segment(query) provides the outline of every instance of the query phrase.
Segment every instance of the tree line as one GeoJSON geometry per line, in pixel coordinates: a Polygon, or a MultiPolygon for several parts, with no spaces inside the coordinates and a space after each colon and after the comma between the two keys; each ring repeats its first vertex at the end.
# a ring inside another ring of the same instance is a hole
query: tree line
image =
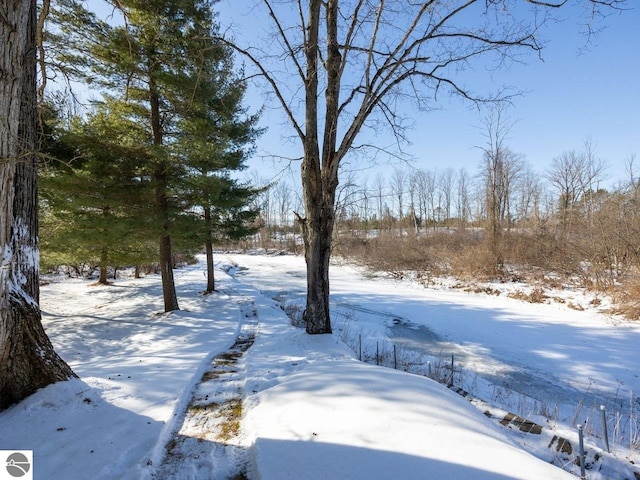
{"type": "MultiPolygon", "coordinates": [[[[524,155],[511,151],[504,139],[506,121],[503,109],[492,109],[487,120],[487,144],[479,152],[476,170],[444,168],[436,169],[394,168],[390,175],[379,173],[372,178],[345,174],[337,190],[336,221],[333,243],[336,252],[388,271],[416,270],[422,275],[454,275],[461,278],[526,279],[534,281],[551,278],[611,295],[617,300],[619,311],[631,318],[640,318],[640,306],[637,301],[640,282],[640,183],[635,154],[625,159],[626,178],[611,182],[607,177],[607,162],[598,156],[593,141],[588,137],[580,148],[565,151],[554,157],[544,171],[534,171],[524,155]],[[498,115],[503,129],[496,141],[495,132],[498,115]]],[[[299,230],[289,209],[299,208],[301,193],[292,183],[282,182],[259,194],[261,232],[254,240],[255,246],[299,249],[299,230]]]]}
{"type": "Polygon", "coordinates": [[[216,27],[210,1],[153,2],[152,6],[129,2],[114,3],[110,23],[74,0],[59,0],[52,5],[44,37],[44,52],[52,52],[44,75],[54,75],[81,83],[99,93],[85,114],[70,114],[69,94],[46,98],[42,118],[46,133],[42,147],[47,159],[40,167],[42,257],[46,265],[86,263],[100,268],[99,283],[107,283],[107,266],[156,264],[162,276],[165,311],[179,309],[173,278],[176,251],[186,255],[206,247],[208,271],[207,294],[214,290],[212,244],[223,238],[237,238],[249,233],[256,213],[248,205],[259,190],[238,181],[232,174],[242,169],[259,133],[256,114],[249,114],[243,103],[246,86],[239,70],[235,69],[230,48],[215,40],[216,27]]]}

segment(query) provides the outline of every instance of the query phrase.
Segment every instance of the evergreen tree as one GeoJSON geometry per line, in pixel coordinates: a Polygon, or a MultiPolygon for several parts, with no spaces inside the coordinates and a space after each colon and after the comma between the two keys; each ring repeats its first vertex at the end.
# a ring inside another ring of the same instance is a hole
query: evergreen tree
{"type": "Polygon", "coordinates": [[[141,137],[146,133],[136,124],[123,121],[104,107],[84,120],[75,119],[71,128],[51,137],[47,144],[52,155],[57,154],[60,161],[47,163],[40,171],[41,197],[46,207],[44,221],[43,260],[49,264],[60,263],[72,264],[87,263],[100,268],[99,283],[107,284],[107,266],[153,263],[155,256],[150,253],[150,181],[140,174],[140,165],[144,164],[148,155],[141,137]],[[67,159],[59,158],[66,151],[67,159]]]}
{"type": "Polygon", "coordinates": [[[179,122],[179,130],[175,150],[182,159],[186,170],[182,184],[188,205],[187,209],[201,219],[200,225],[195,225],[195,233],[200,245],[205,245],[207,269],[207,286],[205,293],[214,292],[213,243],[225,239],[239,239],[254,232],[249,226],[258,215],[258,210],[247,208],[259,190],[241,184],[230,176],[230,172],[243,170],[246,157],[252,152],[253,142],[261,132],[256,126],[258,115],[248,116],[241,103],[246,89],[245,83],[232,71],[232,53],[228,47],[223,47],[217,53],[202,58],[200,64],[191,66],[198,68],[185,77],[193,83],[188,90],[190,97],[181,99],[185,103],[190,104],[190,108],[179,122]]]}
{"type": "MultiPolygon", "coordinates": [[[[52,42],[68,46],[58,60],[73,67],[72,71],[111,94],[110,113],[122,121],[136,124],[146,129],[146,137],[140,141],[148,156],[141,168],[141,177],[149,179],[154,190],[155,219],[158,225],[160,271],[162,276],[165,311],[179,309],[173,278],[172,238],[178,230],[176,226],[183,223],[186,204],[181,196],[181,179],[194,171],[187,163],[197,153],[211,156],[212,151],[228,152],[234,142],[251,141],[255,119],[238,121],[239,105],[244,88],[229,89],[233,78],[229,50],[214,40],[216,27],[212,10],[213,0],[121,0],[113,2],[114,11],[120,12],[125,21],[120,25],[111,25],[98,19],[77,0],[59,0],[58,7],[52,10],[57,22],[52,42]],[[211,111],[225,104],[229,97],[215,94],[218,89],[234,91],[230,121],[211,111]],[[249,130],[247,134],[230,137],[228,132],[243,127],[249,130]],[[184,132],[184,128],[193,128],[191,139],[184,132]]],[[[206,171],[232,170],[240,165],[244,155],[223,155],[215,157],[220,164],[206,171]],[[223,163],[236,159],[236,165],[223,163]]]]}
{"type": "Polygon", "coordinates": [[[213,251],[214,244],[226,240],[237,240],[257,232],[255,221],[259,213],[257,209],[249,207],[256,195],[260,194],[260,190],[241,184],[236,180],[231,178],[226,174],[212,174],[212,173],[191,178],[194,184],[198,184],[200,188],[192,190],[196,193],[193,212],[201,219],[196,231],[201,244],[205,245],[207,272],[207,285],[204,293],[212,293],[215,289],[213,251]]]}

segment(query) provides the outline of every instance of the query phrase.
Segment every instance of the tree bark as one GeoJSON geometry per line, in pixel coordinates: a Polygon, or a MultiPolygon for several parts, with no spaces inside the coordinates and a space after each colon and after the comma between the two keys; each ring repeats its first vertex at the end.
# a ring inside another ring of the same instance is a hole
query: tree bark
{"type": "Polygon", "coordinates": [[[204,294],[214,293],[215,289],[215,280],[214,267],[213,254],[212,231],[212,227],[211,212],[209,207],[205,207],[205,227],[206,231],[205,248],[206,254],[207,276],[207,286],[204,294]]]}
{"type": "Polygon", "coordinates": [[[37,210],[36,97],[36,43],[35,38],[36,0],[5,0],[0,7],[0,188],[0,250],[2,254],[0,266],[0,411],[18,402],[42,387],[75,376],[72,370],[56,353],[42,326],[39,304],[39,260],[37,236],[38,222],[37,210]]]}
{"type": "MultiPolygon", "coordinates": [[[[166,161],[157,160],[154,169],[155,198],[156,208],[161,224],[161,233],[159,239],[159,257],[165,313],[179,309],[173,273],[173,258],[171,242],[169,231],[169,203],[167,193],[168,174],[167,170],[168,166],[166,161]]],[[[161,146],[163,142],[163,134],[160,116],[160,101],[153,76],[153,68],[151,68],[149,75],[150,107],[151,111],[151,122],[154,145],[161,146]]]]}
{"type": "MultiPolygon", "coordinates": [[[[307,29],[308,38],[305,44],[306,67],[305,104],[305,134],[303,142],[304,154],[301,170],[305,211],[306,217],[300,219],[305,249],[305,256],[307,271],[307,296],[304,317],[307,332],[311,334],[331,333],[331,327],[329,305],[329,277],[328,273],[332,236],[332,226],[325,225],[323,221],[327,211],[333,212],[333,205],[329,206],[324,203],[320,151],[318,136],[318,73],[319,51],[318,47],[321,0],[310,0],[309,5],[309,17],[307,29]]],[[[332,122],[331,118],[325,121],[332,122]]]]}
{"type": "Polygon", "coordinates": [[[103,285],[108,285],[109,283],[107,277],[107,267],[105,266],[100,266],[99,269],[99,278],[97,283],[103,285]]]}
{"type": "Polygon", "coordinates": [[[332,235],[335,219],[333,202],[329,200],[317,205],[317,211],[308,211],[314,217],[304,219],[301,224],[305,247],[305,257],[307,269],[307,298],[304,316],[307,334],[319,334],[332,333],[329,300],[330,293],[329,268],[332,245],[332,235]]]}
{"type": "Polygon", "coordinates": [[[104,285],[108,285],[107,272],[108,251],[106,247],[101,247],[101,256],[99,270],[99,275],[98,284],[104,285]]]}

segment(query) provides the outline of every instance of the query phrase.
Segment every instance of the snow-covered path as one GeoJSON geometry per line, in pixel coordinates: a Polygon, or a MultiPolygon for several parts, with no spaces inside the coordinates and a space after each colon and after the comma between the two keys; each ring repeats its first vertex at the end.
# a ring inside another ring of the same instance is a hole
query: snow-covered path
{"type": "Polygon", "coordinates": [[[151,469],[150,479],[166,479],[183,478],[188,479],[225,480],[239,477],[246,471],[249,458],[248,452],[250,447],[240,433],[246,380],[246,364],[244,356],[254,342],[258,327],[258,318],[253,299],[240,297],[238,301],[240,311],[239,330],[234,345],[229,349],[215,356],[191,394],[191,398],[184,412],[180,412],[175,422],[175,427],[166,444],[166,449],[158,467],[151,469]]]}

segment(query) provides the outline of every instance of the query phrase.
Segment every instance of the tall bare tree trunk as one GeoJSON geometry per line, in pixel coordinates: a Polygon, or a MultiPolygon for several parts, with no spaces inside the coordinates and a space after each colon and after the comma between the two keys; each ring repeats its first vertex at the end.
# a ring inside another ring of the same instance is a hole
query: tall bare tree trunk
{"type": "Polygon", "coordinates": [[[0,266],[0,411],[49,384],[75,376],[72,370],[55,352],[42,326],[39,304],[39,259],[37,239],[38,219],[37,213],[36,96],[36,43],[35,38],[36,0],[4,0],[0,5],[0,245],[2,255],[0,266]]]}
{"type": "Polygon", "coordinates": [[[333,228],[335,223],[335,194],[338,183],[338,168],[339,160],[336,150],[341,59],[337,41],[337,0],[331,0],[326,4],[327,16],[327,57],[325,66],[327,73],[326,104],[324,132],[321,155],[318,136],[319,129],[318,114],[318,85],[319,49],[318,43],[322,0],[309,0],[308,36],[305,46],[306,65],[305,108],[305,118],[304,157],[301,169],[305,210],[306,218],[300,220],[305,247],[305,257],[307,269],[307,299],[304,317],[307,332],[311,334],[332,333],[329,303],[329,266],[331,254],[333,228]]]}
{"type": "Polygon", "coordinates": [[[329,281],[329,266],[331,254],[332,236],[335,219],[333,198],[323,198],[321,191],[316,195],[310,195],[311,192],[306,192],[305,201],[312,201],[312,197],[318,198],[314,208],[307,208],[308,215],[301,223],[305,249],[305,257],[307,269],[307,297],[306,308],[304,316],[307,332],[311,334],[332,333],[330,314],[329,299],[330,288],[329,281]]]}

